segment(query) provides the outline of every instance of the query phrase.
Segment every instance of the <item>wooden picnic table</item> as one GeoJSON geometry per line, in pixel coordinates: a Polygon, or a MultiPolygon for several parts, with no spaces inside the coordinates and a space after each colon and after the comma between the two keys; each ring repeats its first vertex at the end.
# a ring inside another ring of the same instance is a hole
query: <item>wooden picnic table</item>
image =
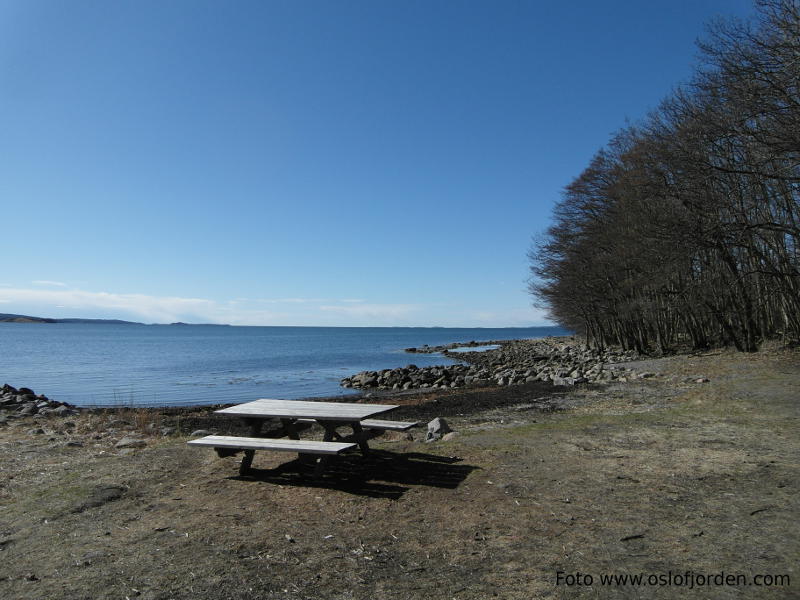
{"type": "Polygon", "coordinates": [[[399,408],[394,405],[283,400],[279,399],[260,399],[216,411],[218,414],[241,417],[248,423],[253,437],[258,437],[264,422],[268,419],[279,418],[287,435],[291,439],[300,440],[296,425],[300,421],[315,420],[325,429],[323,441],[329,442],[341,437],[336,431],[337,427],[348,426],[352,428],[354,437],[364,455],[370,451],[362,427],[362,420],[399,408]]]}
{"type": "Polygon", "coordinates": [[[404,431],[418,423],[378,420],[369,418],[397,409],[397,405],[284,400],[278,399],[261,399],[215,411],[219,414],[241,418],[250,426],[252,438],[244,438],[229,436],[211,436],[188,443],[215,447],[221,457],[240,450],[245,450],[239,473],[245,474],[249,469],[256,449],[287,451],[296,451],[301,454],[320,455],[316,473],[321,474],[329,454],[336,454],[355,446],[337,432],[337,428],[344,426],[350,427],[353,432],[352,438],[358,445],[363,455],[367,455],[369,449],[364,429],[393,430],[404,431]],[[325,429],[323,442],[300,441],[299,430],[302,426],[307,427],[309,422],[316,422],[325,429]],[[264,422],[270,419],[279,419],[282,425],[281,435],[290,440],[265,439],[260,436],[264,422]]]}

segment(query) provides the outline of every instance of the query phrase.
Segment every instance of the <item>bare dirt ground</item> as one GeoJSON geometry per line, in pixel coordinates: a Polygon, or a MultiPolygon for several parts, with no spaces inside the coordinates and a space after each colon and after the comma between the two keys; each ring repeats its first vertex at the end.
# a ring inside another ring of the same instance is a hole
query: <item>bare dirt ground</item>
{"type": "MultiPolygon", "coordinates": [[[[210,450],[187,447],[185,435],[148,438],[147,448],[122,452],[113,443],[137,425],[135,415],[90,415],[44,421],[18,420],[0,430],[0,598],[18,599],[245,599],[724,598],[800,598],[800,489],[798,425],[800,357],[796,351],[776,350],[751,355],[721,351],[631,364],[655,376],[601,387],[554,388],[540,384],[402,396],[398,418],[445,416],[458,433],[451,441],[424,444],[422,430],[411,441],[398,434],[372,439],[373,457],[343,456],[318,483],[287,454],[257,453],[255,477],[238,477],[236,457],[220,459],[210,450]],[[776,586],[739,585],[694,587],[601,585],[601,573],[666,575],[670,573],[727,574],[789,576],[776,586]],[[567,585],[556,574],[571,575],[592,575],[592,585],[567,585]]],[[[158,415],[162,423],[228,429],[234,425],[200,412],[192,416],[158,415]]]]}

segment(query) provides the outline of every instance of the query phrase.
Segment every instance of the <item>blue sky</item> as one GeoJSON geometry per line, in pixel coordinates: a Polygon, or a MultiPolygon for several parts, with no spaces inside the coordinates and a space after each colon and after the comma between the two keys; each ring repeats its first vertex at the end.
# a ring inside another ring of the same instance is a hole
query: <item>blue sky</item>
{"type": "Polygon", "coordinates": [[[260,325],[319,325],[520,326],[546,324],[543,311],[532,308],[526,289],[527,252],[533,236],[545,229],[561,190],[625,121],[639,119],[691,73],[698,52],[693,44],[713,16],[751,16],[752,3],[742,0],[705,0],[573,2],[362,1],[211,2],[195,1],[48,2],[0,0],[0,205],[4,223],[0,311],[58,317],[111,317],[156,322],[186,321],[260,325]]]}

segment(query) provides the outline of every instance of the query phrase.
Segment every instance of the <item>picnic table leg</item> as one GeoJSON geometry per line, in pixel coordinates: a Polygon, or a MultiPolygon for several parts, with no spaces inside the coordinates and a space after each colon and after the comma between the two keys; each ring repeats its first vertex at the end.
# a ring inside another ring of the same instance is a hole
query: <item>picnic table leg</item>
{"type": "Polygon", "coordinates": [[[299,434],[295,426],[293,419],[281,419],[281,423],[288,438],[295,440],[300,440],[299,434]]]}
{"type": "MultiPolygon", "coordinates": [[[[325,431],[323,438],[323,442],[329,442],[335,439],[342,439],[336,430],[337,427],[342,425],[342,423],[322,421],[320,423],[323,427],[325,431]]],[[[317,461],[314,473],[314,478],[317,479],[321,478],[323,472],[326,466],[329,464],[330,458],[329,456],[321,456],[317,461]]]]}
{"type": "Polygon", "coordinates": [[[255,450],[249,449],[244,450],[244,455],[241,462],[239,472],[240,476],[247,475],[249,471],[255,454],[255,450]]]}
{"type": "MultiPolygon", "coordinates": [[[[299,440],[300,438],[294,419],[280,419],[284,430],[288,438],[295,440],[299,440]]],[[[308,464],[311,462],[316,462],[315,458],[302,453],[298,453],[298,461],[303,464],[308,464]]],[[[315,477],[316,475],[316,469],[315,471],[315,477]]]]}
{"type": "Polygon", "coordinates": [[[340,437],[336,431],[337,424],[323,421],[321,424],[325,430],[323,441],[328,442],[340,437]]]}
{"type": "Polygon", "coordinates": [[[319,479],[322,475],[323,472],[329,461],[329,456],[321,456],[318,461],[315,467],[314,474],[314,478],[319,479]]]}
{"type": "Polygon", "coordinates": [[[355,438],[358,444],[361,451],[362,455],[366,456],[369,452],[369,448],[367,443],[367,439],[361,426],[359,422],[352,422],[351,425],[355,438]]]}
{"type": "Polygon", "coordinates": [[[245,424],[250,427],[250,433],[252,437],[259,437],[263,426],[264,420],[263,418],[254,418],[244,418],[245,424]]]}

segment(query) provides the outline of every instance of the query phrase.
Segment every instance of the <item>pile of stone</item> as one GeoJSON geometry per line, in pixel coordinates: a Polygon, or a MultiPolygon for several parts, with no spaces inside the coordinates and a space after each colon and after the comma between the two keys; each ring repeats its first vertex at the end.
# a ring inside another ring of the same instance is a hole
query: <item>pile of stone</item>
{"type": "Polygon", "coordinates": [[[364,371],[350,377],[342,379],[340,383],[345,388],[396,390],[404,390],[424,388],[440,389],[461,387],[470,384],[479,380],[488,381],[488,372],[482,369],[478,369],[470,365],[452,365],[425,367],[421,368],[411,364],[405,367],[378,371],[364,371]]]}
{"type": "Polygon", "coordinates": [[[73,405],[48,399],[45,395],[36,395],[31,389],[24,387],[17,389],[5,383],[0,390],[0,422],[4,422],[10,419],[36,415],[68,416],[77,414],[78,410],[73,405]]]}
{"type": "MultiPolygon", "coordinates": [[[[445,389],[476,385],[515,385],[539,381],[550,382],[554,385],[574,385],[579,383],[621,381],[638,377],[631,370],[615,363],[634,360],[639,356],[634,352],[615,349],[591,349],[575,338],[546,338],[537,340],[521,340],[497,342],[471,342],[472,345],[500,344],[500,348],[478,352],[465,352],[451,353],[446,349],[440,351],[447,357],[470,364],[444,365],[420,368],[413,364],[400,368],[377,371],[364,371],[340,381],[345,388],[391,390],[428,389],[445,389]]],[[[453,344],[452,347],[459,347],[465,344],[453,344]]]]}
{"type": "Polygon", "coordinates": [[[582,343],[576,337],[564,338],[546,338],[534,340],[518,340],[501,343],[500,348],[483,352],[452,353],[444,352],[449,357],[468,361],[474,366],[492,371],[492,379],[499,385],[510,385],[533,381],[549,381],[556,385],[572,385],[579,383],[625,380],[636,377],[632,370],[618,364],[638,359],[637,352],[610,348],[601,349],[591,348],[582,343]]]}

